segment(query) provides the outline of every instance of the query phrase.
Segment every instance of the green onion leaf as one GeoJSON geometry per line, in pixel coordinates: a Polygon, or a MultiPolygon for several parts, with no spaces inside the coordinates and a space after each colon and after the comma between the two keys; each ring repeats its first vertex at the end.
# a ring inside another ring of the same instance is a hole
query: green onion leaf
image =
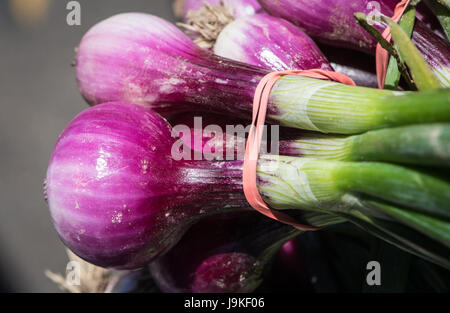
{"type": "Polygon", "coordinates": [[[409,68],[415,84],[419,90],[429,90],[440,89],[442,87],[438,79],[432,71],[422,56],[403,29],[389,18],[382,16],[382,19],[389,25],[394,43],[394,45],[398,51],[400,56],[404,59],[409,68]]]}

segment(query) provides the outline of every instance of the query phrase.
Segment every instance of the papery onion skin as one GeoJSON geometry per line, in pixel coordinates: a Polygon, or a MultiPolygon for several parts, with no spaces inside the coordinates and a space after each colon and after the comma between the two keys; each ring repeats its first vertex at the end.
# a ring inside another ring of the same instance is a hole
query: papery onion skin
{"type": "MultiPolygon", "coordinates": [[[[380,12],[385,15],[391,17],[395,6],[399,2],[395,0],[372,1],[368,0],[350,0],[346,1],[338,0],[309,0],[305,1],[301,0],[258,0],[265,10],[275,16],[283,18],[297,25],[313,38],[326,44],[350,48],[373,54],[377,43],[375,39],[356,23],[353,16],[354,12],[362,12],[367,15],[373,14],[375,9],[374,4],[379,5],[380,12]]],[[[450,51],[448,42],[435,34],[422,23],[417,20],[412,36],[412,40],[427,61],[433,68],[444,86],[450,86],[450,51]]]]}
{"type": "Polygon", "coordinates": [[[172,139],[170,127],[160,116],[140,106],[126,103],[107,103],[89,109],[81,113],[71,122],[60,136],[52,154],[47,174],[47,196],[53,222],[58,233],[65,245],[83,259],[98,266],[131,269],[141,267],[158,255],[167,251],[196,219],[221,209],[226,211],[248,206],[241,191],[241,167],[231,162],[216,164],[213,169],[209,162],[204,171],[201,167],[206,165],[199,161],[187,163],[174,161],[171,157],[172,139]]]}
{"type": "Polygon", "coordinates": [[[238,61],[276,71],[288,70],[290,69],[305,70],[312,69],[333,70],[328,61],[314,42],[301,30],[289,22],[282,19],[273,17],[266,14],[255,14],[255,15],[242,18],[236,20],[227,25],[222,31],[216,41],[214,52],[218,55],[238,61]]]}
{"type": "MultiPolygon", "coordinates": [[[[233,10],[233,14],[235,18],[252,15],[262,10],[262,9],[257,0],[227,0],[233,10]]],[[[186,18],[187,13],[192,10],[198,10],[203,7],[205,2],[212,5],[220,5],[220,0],[176,0],[175,3],[177,15],[183,18],[186,18]]]]}

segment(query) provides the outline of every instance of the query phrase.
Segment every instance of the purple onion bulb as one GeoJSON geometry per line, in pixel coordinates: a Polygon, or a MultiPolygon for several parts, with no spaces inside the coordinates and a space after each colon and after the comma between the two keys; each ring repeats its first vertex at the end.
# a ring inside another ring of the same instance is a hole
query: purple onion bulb
{"type": "MultiPolygon", "coordinates": [[[[185,19],[189,11],[194,11],[198,10],[203,7],[205,2],[212,5],[219,5],[222,0],[176,0],[174,4],[175,13],[179,17],[185,19]]],[[[252,15],[262,10],[262,9],[257,0],[227,0],[233,10],[233,14],[235,18],[252,15]]]]}
{"type": "Polygon", "coordinates": [[[76,65],[76,75],[80,91],[89,104],[93,105],[110,101],[128,101],[149,107],[161,114],[168,114],[192,110],[197,106],[208,111],[225,112],[235,115],[248,116],[257,82],[268,72],[265,70],[222,58],[200,48],[196,45],[179,29],[165,20],[148,14],[134,13],[124,13],[109,18],[92,27],[83,38],[77,50],[76,65]],[[223,103],[233,103],[233,106],[224,106],[223,103]]]}
{"type": "Polygon", "coordinates": [[[65,245],[83,259],[98,266],[128,269],[141,267],[173,246],[189,226],[199,218],[221,209],[226,212],[248,206],[241,189],[241,161],[237,165],[232,162],[211,164],[198,161],[176,161],[170,156],[174,141],[169,124],[158,115],[140,106],[123,103],[106,103],[86,110],[73,119],[60,136],[53,151],[47,173],[47,196],[52,220],[59,235],[65,245]]]}
{"type": "Polygon", "coordinates": [[[333,70],[325,57],[314,42],[305,33],[295,26],[287,21],[264,14],[258,14],[238,19],[227,25],[222,31],[216,41],[214,52],[218,55],[238,61],[276,71],[288,70],[290,69],[305,70],[312,69],[333,70]]]}
{"type": "MultiPolygon", "coordinates": [[[[198,111],[223,114],[248,120],[251,116],[253,101],[256,88],[261,79],[268,74],[268,70],[220,57],[198,47],[190,39],[171,23],[149,14],[129,13],[114,16],[92,27],[83,38],[78,49],[76,64],[76,71],[80,92],[91,105],[112,101],[124,101],[142,105],[164,115],[189,111],[198,111]]],[[[430,97],[425,93],[402,92],[350,86],[328,81],[291,75],[286,75],[277,81],[270,96],[266,122],[273,124],[328,133],[355,134],[383,127],[417,123],[446,121],[448,106],[442,107],[446,92],[440,91],[441,97],[430,97]],[[431,100],[426,108],[421,105],[424,97],[431,100]],[[403,109],[397,109],[401,104],[403,109]]]]}

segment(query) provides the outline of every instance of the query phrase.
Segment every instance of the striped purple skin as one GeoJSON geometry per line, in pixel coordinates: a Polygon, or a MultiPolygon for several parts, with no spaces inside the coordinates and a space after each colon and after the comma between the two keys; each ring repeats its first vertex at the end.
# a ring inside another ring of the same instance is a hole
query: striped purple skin
{"type": "MultiPolygon", "coordinates": [[[[356,12],[362,12],[367,15],[375,8],[369,6],[370,0],[279,0],[275,1],[269,0],[258,0],[262,7],[272,15],[283,18],[293,23],[301,28],[312,37],[326,44],[350,48],[373,54],[375,52],[376,42],[366,31],[355,22],[353,15],[356,12]]],[[[443,66],[448,67],[450,64],[449,44],[442,38],[436,35],[430,30],[420,21],[416,21],[412,39],[431,66],[437,66],[430,60],[437,60],[441,63],[439,67],[443,66]]],[[[376,2],[380,5],[380,12],[387,16],[392,16],[397,0],[384,0],[376,2]]]]}
{"type": "Polygon", "coordinates": [[[266,14],[255,14],[255,15],[237,19],[225,27],[217,39],[214,49],[215,53],[221,56],[249,64],[277,71],[287,70],[291,69],[304,70],[312,69],[333,70],[330,64],[315,43],[301,30],[289,22],[266,14]]]}
{"type": "Polygon", "coordinates": [[[194,280],[191,287],[193,292],[200,293],[225,293],[229,292],[236,293],[249,292],[253,291],[255,283],[251,281],[260,266],[259,262],[250,255],[244,253],[232,252],[231,253],[217,254],[205,259],[196,270],[194,276],[194,280]]]}
{"type": "MultiPolygon", "coordinates": [[[[92,27],[83,38],[78,49],[76,61],[76,74],[80,90],[85,99],[92,105],[110,101],[129,101],[153,109],[161,114],[168,114],[190,110],[200,110],[238,116],[248,119],[251,115],[254,92],[259,81],[269,71],[219,57],[198,47],[182,32],[169,22],[149,14],[135,13],[124,13],[109,18],[92,27]]],[[[275,105],[269,105],[269,114],[275,115],[277,111],[275,105]]]]}
{"type": "MultiPolygon", "coordinates": [[[[252,15],[262,10],[262,9],[257,0],[227,0],[231,6],[233,10],[233,14],[235,18],[240,18],[240,17],[252,15]]],[[[212,5],[218,5],[220,2],[220,0],[177,0],[179,1],[183,11],[183,17],[186,18],[187,13],[191,10],[198,10],[203,7],[205,2],[206,2],[212,5]]]]}
{"type": "Polygon", "coordinates": [[[431,31],[424,25],[416,22],[412,38],[414,43],[418,49],[422,54],[426,62],[433,68],[439,69],[444,67],[448,69],[450,66],[450,46],[446,40],[442,38],[431,33],[431,31]]]}
{"type": "Polygon", "coordinates": [[[141,267],[169,249],[175,244],[191,224],[204,216],[219,212],[238,210],[248,205],[242,192],[241,162],[174,161],[171,156],[172,143],[176,140],[171,137],[171,127],[160,116],[140,106],[126,103],[106,103],[86,110],[70,122],[59,138],[52,154],[47,174],[47,196],[53,222],[58,233],[65,245],[83,259],[98,266],[131,269],[141,267]]]}

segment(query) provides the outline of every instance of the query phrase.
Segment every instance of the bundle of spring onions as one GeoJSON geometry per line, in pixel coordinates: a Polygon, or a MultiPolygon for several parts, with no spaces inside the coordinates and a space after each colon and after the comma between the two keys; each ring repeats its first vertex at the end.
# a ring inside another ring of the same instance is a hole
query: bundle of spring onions
{"type": "MultiPolygon", "coordinates": [[[[412,41],[405,31],[386,17],[374,28],[363,29],[352,17],[367,13],[366,0],[351,5],[345,1],[274,1],[235,0],[230,2],[212,1],[201,8],[198,1],[176,1],[187,34],[168,21],[146,13],[122,13],[101,21],[86,32],[77,49],[75,68],[79,90],[90,107],[75,117],[60,135],[52,154],[46,177],[45,192],[55,228],[66,247],[83,260],[101,267],[117,269],[149,268],[160,290],[171,292],[252,292],[261,284],[273,258],[283,245],[305,232],[253,212],[242,189],[246,127],[251,119],[253,100],[259,81],[272,71],[321,69],[328,71],[338,70],[352,77],[358,86],[294,75],[281,76],[270,93],[266,122],[272,126],[270,150],[260,154],[257,170],[257,189],[271,210],[285,212],[298,221],[321,230],[337,224],[352,224],[396,247],[445,269],[450,269],[450,92],[448,88],[448,45],[445,24],[441,27],[432,12],[411,4],[415,19],[412,41]],[[398,65],[396,75],[401,76],[400,86],[394,90],[374,89],[374,69],[358,69],[358,62],[342,65],[328,61],[327,46],[317,46],[313,38],[328,44],[372,52],[379,37],[375,34],[388,24],[391,28],[393,44],[382,42],[398,65]],[[183,269],[174,268],[173,263],[184,258],[183,269]],[[185,255],[195,248],[198,254],[185,255]]],[[[396,1],[382,1],[382,14],[391,15],[396,1]]],[[[450,10],[441,4],[440,10],[450,10]]]]}

